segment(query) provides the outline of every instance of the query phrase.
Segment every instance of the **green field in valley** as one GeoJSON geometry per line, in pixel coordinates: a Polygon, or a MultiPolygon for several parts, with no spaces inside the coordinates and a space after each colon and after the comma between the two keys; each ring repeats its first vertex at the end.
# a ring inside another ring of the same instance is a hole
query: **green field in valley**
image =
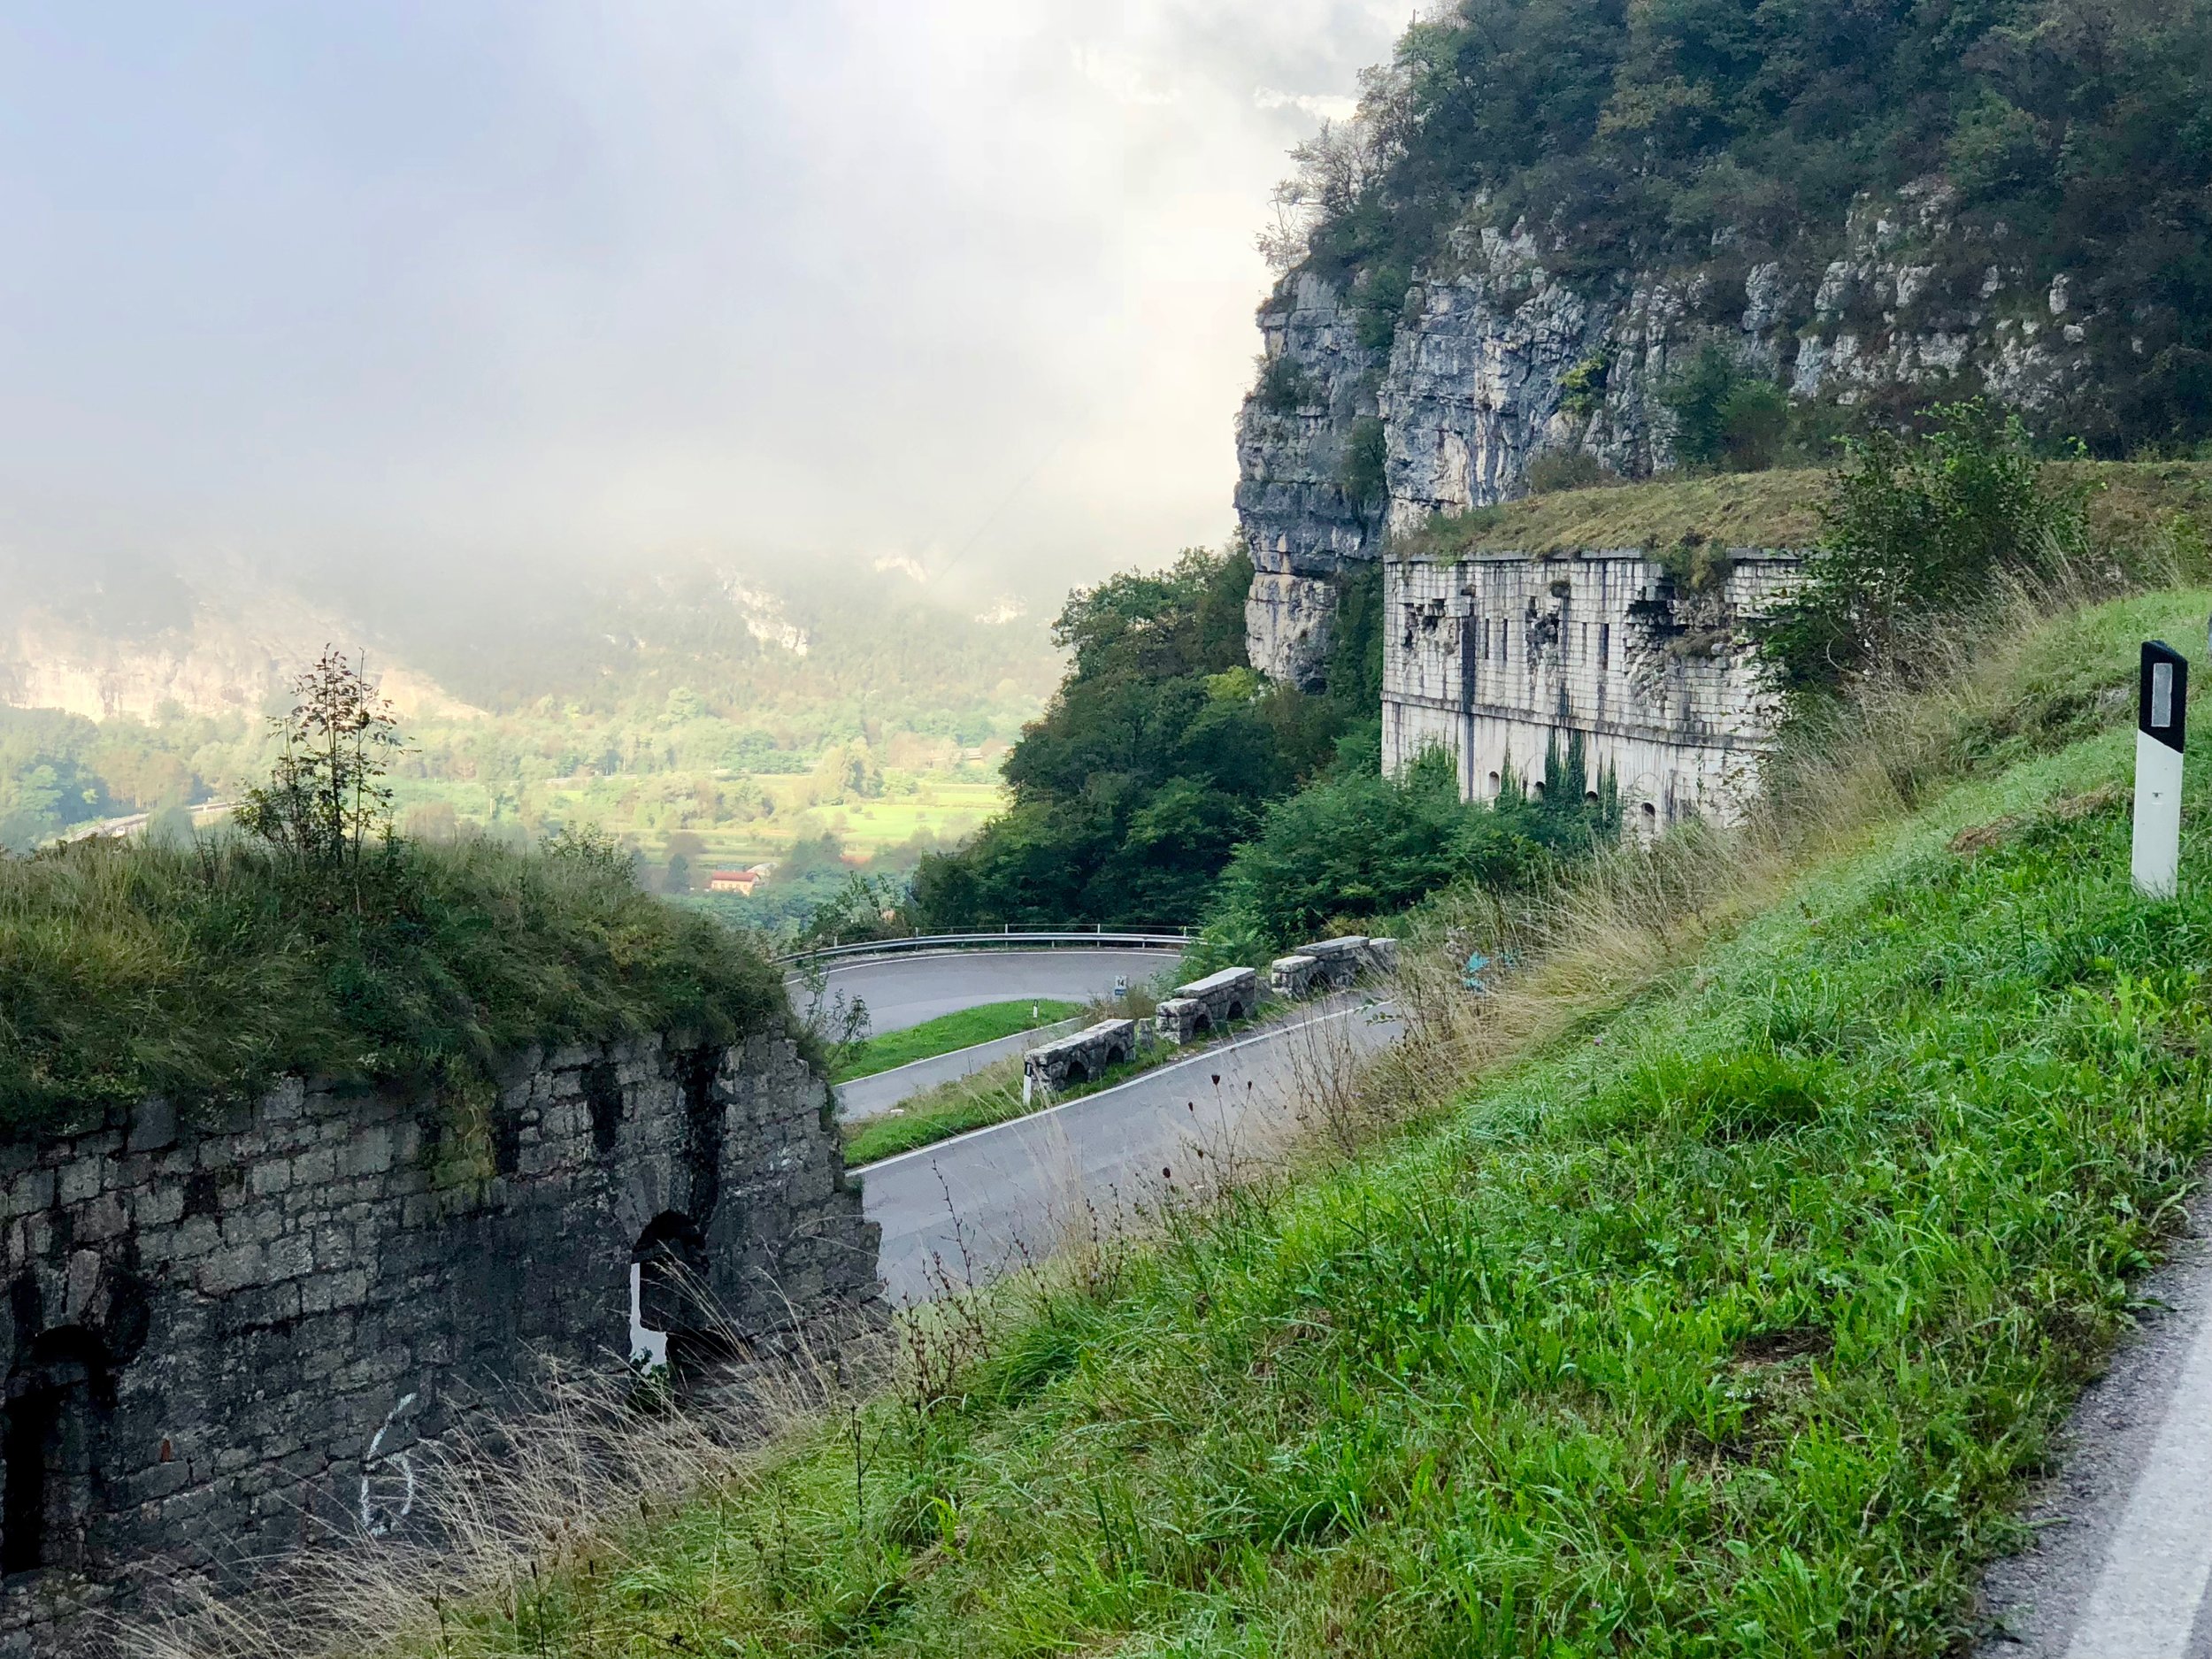
{"type": "Polygon", "coordinates": [[[1047,999],[1021,999],[970,1008],[903,1029],[867,1039],[849,1049],[833,1069],[832,1080],[841,1083],[1066,1019],[1079,1011],[1081,1004],[1047,999]]]}

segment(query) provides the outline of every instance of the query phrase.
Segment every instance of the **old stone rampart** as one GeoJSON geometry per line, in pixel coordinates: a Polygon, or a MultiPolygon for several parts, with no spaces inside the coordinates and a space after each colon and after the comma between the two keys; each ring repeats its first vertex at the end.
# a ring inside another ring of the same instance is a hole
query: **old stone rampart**
{"type": "Polygon", "coordinates": [[[1054,1088],[1096,1080],[1110,1065],[1125,1063],[1135,1056],[1139,1034],[1136,1021],[1127,1018],[1102,1020],[1083,1030],[1026,1051],[1024,1061],[1025,1096],[1032,1094],[1036,1087],[1054,1088]]]}
{"type": "Polygon", "coordinates": [[[1256,1014],[1261,993],[1256,973],[1249,968],[1232,967],[1177,987],[1173,995],[1159,1003],[1155,1015],[1156,1027],[1168,1041],[1183,1043],[1256,1014]]]}
{"type": "Polygon", "coordinates": [[[876,1307],[876,1230],[845,1177],[826,1087],[787,1034],[770,1031],[726,1049],[661,1039],[521,1056],[495,1090],[472,1102],[296,1080],[207,1122],[184,1121],[163,1101],[69,1139],[0,1147],[0,1349],[8,1361],[0,1462],[0,1656],[67,1652],[75,1611],[156,1561],[217,1576],[296,1546],[404,1525],[414,1505],[416,1450],[472,1411],[496,1405],[543,1358],[616,1368],[639,1348],[684,1363],[728,1339],[754,1341],[818,1312],[876,1307]]]}
{"type": "Polygon", "coordinates": [[[1728,822],[1753,795],[1778,715],[1777,698],[1763,683],[1755,640],[1759,626],[1801,575],[1801,554],[1745,548],[1706,559],[1694,575],[1646,549],[1542,554],[1480,553],[1454,560],[1394,559],[1385,563],[1383,753],[1385,772],[1398,772],[1428,749],[1452,756],[1465,799],[1494,799],[1507,777],[1532,790],[1558,785],[1545,775],[1550,750],[1582,741],[1588,790],[1609,773],[1632,830],[1645,833],[1691,817],[1728,822]]]}

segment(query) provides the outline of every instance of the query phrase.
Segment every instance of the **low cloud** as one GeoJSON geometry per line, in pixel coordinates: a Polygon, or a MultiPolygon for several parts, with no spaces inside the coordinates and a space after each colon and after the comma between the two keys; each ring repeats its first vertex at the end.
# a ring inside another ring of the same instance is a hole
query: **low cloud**
{"type": "Polygon", "coordinates": [[[488,0],[466,7],[157,8],[53,8],[40,29],[5,32],[0,80],[12,134],[0,162],[11,246],[0,288],[12,322],[0,386],[0,543],[46,562],[234,546],[264,561],[422,588],[477,572],[520,581],[695,547],[755,565],[865,560],[884,545],[961,549],[956,580],[978,603],[1004,590],[1053,606],[1071,584],[1231,533],[1234,417],[1257,345],[1251,313],[1271,279],[1253,244],[1288,150],[1342,103],[1404,24],[1403,0],[1139,0],[1110,9],[1069,0],[681,0],[611,9],[582,0],[488,0]]]}
{"type": "Polygon", "coordinates": [[[1254,94],[1255,107],[1263,111],[1295,110],[1319,120],[1339,123],[1350,119],[1357,111],[1359,101],[1351,96],[1312,94],[1293,94],[1269,88],[1260,88],[1254,94]]]}

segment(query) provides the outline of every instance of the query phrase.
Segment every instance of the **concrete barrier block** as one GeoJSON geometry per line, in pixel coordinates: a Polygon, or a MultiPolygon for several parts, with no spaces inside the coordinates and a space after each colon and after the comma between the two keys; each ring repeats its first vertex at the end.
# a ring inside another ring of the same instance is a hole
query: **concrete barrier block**
{"type": "Polygon", "coordinates": [[[1313,990],[1318,976],[1319,965],[1314,957],[1302,954],[1296,954],[1275,959],[1271,964],[1270,987],[1271,993],[1278,997],[1293,1000],[1304,997],[1313,990]]]}

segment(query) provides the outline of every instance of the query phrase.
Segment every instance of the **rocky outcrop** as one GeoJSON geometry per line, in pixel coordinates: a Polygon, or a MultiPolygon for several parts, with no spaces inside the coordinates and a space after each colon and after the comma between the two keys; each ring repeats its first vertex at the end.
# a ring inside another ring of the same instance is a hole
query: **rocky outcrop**
{"type": "MultiPolygon", "coordinates": [[[[259,715],[288,703],[288,689],[296,675],[330,646],[355,649],[359,632],[329,611],[270,584],[242,566],[220,565],[195,572],[189,582],[171,578],[172,606],[150,626],[125,626],[81,601],[53,603],[0,579],[0,705],[59,710],[96,720],[123,717],[152,721],[170,710],[196,716],[259,715]]],[[[450,695],[430,677],[377,654],[370,664],[381,692],[405,719],[478,719],[485,712],[450,695]]]]}
{"type": "Polygon", "coordinates": [[[1885,200],[1862,197],[1836,232],[1767,251],[1724,232],[1701,262],[1647,272],[1563,274],[1561,255],[1527,234],[1471,225],[1448,238],[1445,255],[1409,286],[1386,351],[1375,343],[1374,313],[1310,273],[1293,273],[1259,314],[1265,349],[1260,382],[1240,415],[1238,514],[1256,572],[1247,614],[1252,663],[1273,677],[1312,683],[1321,669],[1338,574],[1431,517],[1496,503],[1523,493],[1535,457],[1579,451],[1624,479],[1643,478],[1673,465],[1672,432],[1658,388],[1710,344],[1805,404],[1985,391],[2032,410],[2063,396],[2091,367],[2085,342],[2098,320],[2076,314],[2066,277],[2044,278],[1998,227],[1962,227],[1944,188],[1926,184],[1885,200]],[[1363,438],[1380,437],[1380,488],[1363,495],[1355,454],[1363,438]]]}
{"type": "Polygon", "coordinates": [[[1261,318],[1270,362],[1291,366],[1268,373],[1239,416],[1237,438],[1240,475],[1235,503],[1256,572],[1246,615],[1252,664],[1276,678],[1297,678],[1325,651],[1327,625],[1334,608],[1333,580],[1348,560],[1372,557],[1373,513],[1346,488],[1351,442],[1359,421],[1379,419],[1378,398],[1384,353],[1361,342],[1356,318],[1328,283],[1294,275],[1261,318]]]}

